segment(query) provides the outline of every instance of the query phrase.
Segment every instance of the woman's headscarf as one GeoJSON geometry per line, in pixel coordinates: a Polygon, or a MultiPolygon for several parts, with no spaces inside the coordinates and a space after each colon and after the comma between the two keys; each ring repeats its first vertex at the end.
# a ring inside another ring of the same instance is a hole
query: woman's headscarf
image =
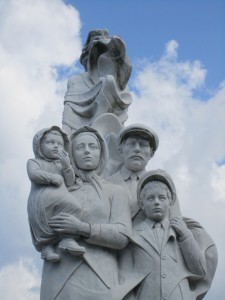
{"type": "Polygon", "coordinates": [[[70,138],[69,153],[72,165],[74,168],[75,173],[79,176],[80,180],[77,180],[77,182],[78,186],[82,185],[84,181],[92,183],[93,185],[96,189],[100,197],[101,197],[101,193],[102,189],[101,184],[101,178],[100,178],[103,172],[106,162],[108,159],[108,148],[106,142],[97,130],[89,126],[83,126],[73,133],[70,138]],[[74,144],[77,138],[80,134],[85,134],[86,132],[87,134],[95,137],[100,147],[100,156],[99,163],[96,169],[91,171],[79,169],[76,163],[75,157],[75,153],[74,144]]]}
{"type": "Polygon", "coordinates": [[[33,139],[33,151],[36,159],[37,158],[43,159],[45,160],[52,161],[44,156],[41,150],[41,144],[43,140],[43,138],[46,134],[51,132],[52,131],[57,131],[62,137],[64,141],[64,148],[68,153],[69,147],[69,141],[67,135],[57,126],[53,126],[49,128],[45,128],[41,130],[36,133],[33,139]]]}

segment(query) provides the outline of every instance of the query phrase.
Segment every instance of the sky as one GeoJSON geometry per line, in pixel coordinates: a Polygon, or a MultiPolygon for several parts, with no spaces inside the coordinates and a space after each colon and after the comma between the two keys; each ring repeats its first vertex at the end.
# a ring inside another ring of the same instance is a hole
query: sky
{"type": "Polygon", "coordinates": [[[28,225],[26,208],[30,185],[26,172],[26,161],[33,157],[32,148],[32,138],[39,129],[54,125],[60,125],[67,80],[72,75],[83,71],[79,61],[82,46],[90,30],[98,28],[107,28],[112,35],[120,35],[126,43],[128,55],[133,65],[132,75],[129,82],[129,88],[133,96],[133,102],[129,109],[129,118],[126,124],[143,123],[155,130],[159,136],[159,148],[147,169],[163,168],[171,174],[175,182],[183,215],[193,218],[201,223],[213,238],[218,248],[219,260],[217,271],[211,289],[204,299],[208,300],[223,299],[225,294],[224,279],[225,251],[225,96],[225,38],[225,2],[221,0],[176,1],[150,0],[79,1],[46,0],[0,0],[0,118],[1,122],[0,193],[1,208],[0,231],[1,244],[0,259],[0,295],[5,300],[38,300],[41,277],[42,261],[32,245],[28,225]]]}

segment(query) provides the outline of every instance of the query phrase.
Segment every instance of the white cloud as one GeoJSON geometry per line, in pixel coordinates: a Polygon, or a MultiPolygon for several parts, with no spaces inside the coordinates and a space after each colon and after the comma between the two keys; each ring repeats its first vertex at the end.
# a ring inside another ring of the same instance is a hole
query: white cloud
{"type": "Polygon", "coordinates": [[[178,42],[176,40],[172,40],[168,42],[166,46],[166,53],[165,51],[166,56],[171,58],[172,57],[176,58],[177,56],[177,50],[179,46],[178,42]]]}
{"type": "MultiPolygon", "coordinates": [[[[58,79],[57,68],[63,66],[70,68],[77,60],[81,52],[80,25],[79,12],[74,8],[67,5],[61,0],[48,1],[42,0],[2,0],[0,6],[0,102],[1,146],[0,169],[1,185],[0,189],[1,207],[0,231],[1,243],[0,266],[10,263],[12,260],[17,261],[21,255],[37,255],[39,260],[39,254],[33,249],[27,219],[26,206],[30,185],[26,172],[26,161],[33,156],[32,149],[32,137],[39,129],[53,125],[60,125],[63,106],[63,100],[67,81],[58,79]]],[[[8,299],[37,299],[36,293],[25,291],[26,280],[22,278],[21,294],[19,298],[19,281],[17,277],[12,281],[8,275],[11,267],[0,270],[5,277],[4,283],[0,287],[1,298],[8,299]],[[9,294],[1,294],[8,291],[3,287],[12,284],[12,290],[8,289],[9,294]]],[[[26,269],[28,264],[20,262],[17,266],[21,276],[28,276],[26,269]]],[[[32,287],[32,282],[27,280],[27,290],[32,287]]],[[[30,269],[31,280],[37,278],[32,276],[34,269],[30,269]]]]}
{"type": "Polygon", "coordinates": [[[69,66],[78,59],[81,51],[80,30],[80,25],[79,14],[74,8],[67,6],[60,0],[51,1],[39,0],[9,0],[1,2],[0,19],[0,104],[1,136],[2,145],[0,162],[2,162],[1,171],[4,184],[18,185],[18,179],[24,182],[25,173],[24,168],[26,160],[33,155],[31,151],[32,147],[31,142],[33,134],[40,129],[55,124],[61,124],[61,116],[63,105],[63,91],[62,86],[65,88],[66,81],[57,81],[57,72],[55,67],[62,65],[69,66]]]}
{"type": "Polygon", "coordinates": [[[5,300],[10,300],[14,299],[21,300],[38,300],[39,298],[40,279],[40,275],[38,271],[33,263],[31,259],[21,259],[16,263],[7,265],[0,269],[0,284],[1,298],[5,300]]]}
{"type": "MultiPolygon", "coordinates": [[[[225,221],[224,217],[225,205],[225,194],[224,190],[225,176],[225,166],[217,164],[218,161],[223,161],[225,157],[225,138],[224,134],[225,124],[225,83],[221,84],[213,95],[204,101],[195,97],[195,91],[204,86],[206,71],[199,61],[180,61],[177,53],[178,45],[177,41],[171,41],[166,45],[166,50],[159,61],[150,62],[140,69],[137,77],[134,82],[135,90],[139,92],[137,97],[134,92],[135,99],[129,111],[128,124],[136,122],[147,124],[159,134],[159,148],[149,165],[149,169],[160,168],[166,169],[173,177],[176,184],[183,215],[194,218],[204,226],[216,242],[219,251],[220,261],[224,261],[224,241],[221,237],[225,235],[225,221]]],[[[206,298],[212,296],[217,295],[220,299],[224,294],[223,286],[220,278],[223,278],[223,270],[219,264],[216,279],[213,283],[215,287],[206,298]]]]}

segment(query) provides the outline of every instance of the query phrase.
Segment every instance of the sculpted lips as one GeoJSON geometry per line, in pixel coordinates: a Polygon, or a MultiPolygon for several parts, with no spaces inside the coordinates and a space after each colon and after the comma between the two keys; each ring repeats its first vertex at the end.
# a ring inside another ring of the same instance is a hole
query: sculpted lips
{"type": "Polygon", "coordinates": [[[162,212],[162,209],[158,208],[152,210],[155,212],[162,212]]]}
{"type": "Polygon", "coordinates": [[[143,160],[142,156],[136,155],[134,155],[129,158],[134,159],[139,159],[143,160]]]}

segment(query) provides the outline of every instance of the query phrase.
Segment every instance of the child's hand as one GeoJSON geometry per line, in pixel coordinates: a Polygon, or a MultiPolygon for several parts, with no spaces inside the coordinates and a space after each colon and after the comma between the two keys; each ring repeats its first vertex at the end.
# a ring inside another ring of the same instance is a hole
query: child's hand
{"type": "Polygon", "coordinates": [[[62,166],[63,169],[67,169],[69,168],[71,164],[70,165],[70,160],[66,152],[66,151],[63,150],[58,152],[58,156],[61,162],[62,166]]]}
{"type": "Polygon", "coordinates": [[[182,217],[176,217],[170,220],[170,224],[174,229],[179,237],[181,237],[188,233],[189,230],[188,229],[182,217]]]}
{"type": "Polygon", "coordinates": [[[53,175],[52,176],[51,183],[54,185],[58,186],[57,187],[61,185],[64,181],[63,177],[60,175],[55,174],[53,175]]]}

